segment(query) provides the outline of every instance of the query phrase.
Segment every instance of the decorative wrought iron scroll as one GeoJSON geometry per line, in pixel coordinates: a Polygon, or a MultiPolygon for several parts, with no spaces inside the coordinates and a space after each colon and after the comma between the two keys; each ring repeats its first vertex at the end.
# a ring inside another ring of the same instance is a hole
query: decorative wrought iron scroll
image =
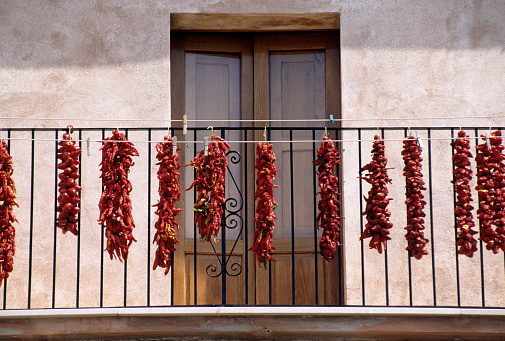
{"type": "MultiPolygon", "coordinates": [[[[232,185],[237,189],[238,195],[238,201],[236,197],[227,198],[223,206],[223,215],[221,225],[221,256],[217,253],[213,240],[210,241],[212,248],[219,263],[219,267],[215,264],[211,264],[206,268],[206,272],[209,277],[215,278],[219,277],[224,273],[228,276],[239,276],[242,272],[242,266],[236,262],[231,264],[228,269],[228,265],[232,256],[236,246],[242,235],[244,223],[241,213],[244,204],[240,184],[237,184],[236,180],[229,167],[226,167],[231,180],[232,185]],[[228,255],[226,255],[226,229],[236,229],[236,227],[240,229],[238,234],[228,255]]],[[[226,155],[232,164],[239,164],[241,161],[241,156],[239,152],[231,150],[226,155]]]]}

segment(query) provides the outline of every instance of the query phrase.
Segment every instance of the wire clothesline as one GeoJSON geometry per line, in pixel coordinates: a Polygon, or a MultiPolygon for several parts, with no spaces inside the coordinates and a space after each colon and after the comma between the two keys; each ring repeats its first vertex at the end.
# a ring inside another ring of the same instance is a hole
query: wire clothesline
{"type": "MultiPolygon", "coordinates": [[[[137,119],[115,118],[84,118],[74,117],[70,118],[50,117],[0,117],[0,121],[5,120],[21,120],[44,121],[63,121],[70,122],[75,121],[98,122],[208,122],[219,122],[223,123],[230,122],[331,122],[329,123],[350,121],[359,122],[382,121],[406,121],[419,120],[421,117],[381,117],[349,118],[338,118],[336,117],[316,119],[185,119],[179,119],[141,118],[137,119]]],[[[428,117],[423,116],[422,120],[442,120],[473,119],[505,118],[505,115],[499,114],[498,115],[478,116],[480,115],[472,116],[428,117]]]]}

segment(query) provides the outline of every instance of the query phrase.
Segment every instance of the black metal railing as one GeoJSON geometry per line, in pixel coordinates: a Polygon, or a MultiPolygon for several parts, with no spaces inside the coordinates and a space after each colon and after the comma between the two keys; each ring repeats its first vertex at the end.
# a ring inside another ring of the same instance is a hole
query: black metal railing
{"type": "MultiPolygon", "coordinates": [[[[189,213],[195,193],[187,190],[193,176],[191,167],[182,168],[181,206],[185,209],[177,218],[182,225],[178,237],[182,242],[173,256],[173,266],[168,276],[152,269],[155,247],[152,243],[156,217],[153,206],[157,201],[157,185],[154,142],[161,141],[167,130],[159,128],[120,128],[136,146],[140,154],[129,176],[133,185],[132,199],[136,226],[134,233],[138,241],[132,245],[128,262],[104,259],[104,232],[97,222],[99,197],[102,189],[99,177],[100,141],[110,135],[111,129],[76,128],[73,136],[82,148],[79,184],[83,187],[78,236],[63,235],[56,225],[58,171],[56,167],[58,142],[65,129],[37,128],[15,128],[2,130],[0,138],[7,139],[13,160],[19,207],[14,212],[20,222],[16,224],[16,252],[13,273],[3,282],[2,309],[11,309],[207,305],[286,305],[478,307],[504,307],[505,303],[502,293],[505,288],[505,259],[502,253],[494,255],[479,241],[479,251],[471,258],[457,254],[454,209],[456,198],[452,183],[452,141],[458,128],[413,128],[423,141],[423,172],[426,183],[425,232],[429,240],[429,254],[421,260],[411,258],[405,248],[404,228],[405,219],[403,163],[401,156],[402,140],[409,132],[406,128],[268,127],[268,139],[273,141],[279,169],[276,196],[279,200],[278,223],[274,232],[275,262],[269,262],[266,270],[260,267],[249,250],[252,245],[254,229],[254,164],[256,143],[265,127],[227,128],[216,128],[215,133],[232,142],[232,149],[228,154],[227,195],[219,240],[208,243],[199,242],[196,228],[189,213]],[[381,254],[368,249],[367,240],[359,241],[365,225],[363,197],[368,190],[368,184],[359,178],[361,168],[369,161],[373,137],[377,133],[385,139],[392,183],[390,189],[392,219],[394,224],[387,249],[381,254]],[[340,177],[342,222],[341,243],[333,263],[327,263],[319,254],[318,246],[321,233],[316,227],[317,204],[319,199],[316,172],[310,161],[315,159],[324,130],[335,140],[342,159],[336,175],[340,177]]],[[[206,128],[190,128],[184,137],[180,128],[171,128],[170,133],[179,137],[181,164],[187,164],[204,146],[203,137],[210,133],[206,128]]],[[[462,128],[475,138],[490,128],[462,128]]],[[[483,141],[473,138],[472,146],[483,141]]],[[[472,194],[477,203],[475,190],[472,194]]]]}

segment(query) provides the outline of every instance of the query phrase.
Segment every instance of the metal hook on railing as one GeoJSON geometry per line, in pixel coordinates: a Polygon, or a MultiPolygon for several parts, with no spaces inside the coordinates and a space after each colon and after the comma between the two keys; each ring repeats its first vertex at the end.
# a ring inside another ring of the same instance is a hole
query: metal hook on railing
{"type": "Polygon", "coordinates": [[[171,134],[170,127],[167,127],[167,136],[170,137],[171,137],[171,134]]]}
{"type": "Polygon", "coordinates": [[[324,129],[324,133],[323,138],[327,138],[328,136],[327,128],[325,125],[324,129]]]}
{"type": "Polygon", "coordinates": [[[213,126],[209,126],[206,128],[211,130],[211,137],[214,133],[214,129],[213,126]]]}
{"type": "Polygon", "coordinates": [[[266,143],[267,139],[267,128],[266,125],[263,133],[264,140],[266,143]]]}
{"type": "Polygon", "coordinates": [[[72,134],[73,132],[73,128],[75,128],[71,125],[68,125],[67,128],[68,134],[72,134]]]}
{"type": "Polygon", "coordinates": [[[490,127],[487,135],[485,135],[485,138],[488,150],[489,149],[491,149],[491,144],[490,140],[491,132],[491,127],[490,127]]]}

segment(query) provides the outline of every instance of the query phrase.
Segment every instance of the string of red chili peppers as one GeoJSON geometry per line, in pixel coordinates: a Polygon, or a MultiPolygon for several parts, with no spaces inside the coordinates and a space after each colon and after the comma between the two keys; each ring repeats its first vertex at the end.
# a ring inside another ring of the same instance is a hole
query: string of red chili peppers
{"type": "Polygon", "coordinates": [[[276,217],[274,211],[278,204],[274,200],[273,188],[278,188],[279,186],[272,184],[278,171],[274,164],[276,157],[273,151],[273,145],[267,142],[258,142],[256,153],[258,156],[254,166],[257,170],[256,187],[257,187],[254,200],[257,200],[255,223],[256,227],[254,235],[253,246],[249,249],[255,254],[259,265],[263,264],[266,270],[268,261],[275,261],[272,257],[271,252],[276,248],[272,246],[273,232],[275,225],[275,221],[276,217]]]}
{"type": "Polygon", "coordinates": [[[324,229],[319,243],[320,253],[329,263],[334,259],[337,246],[341,246],[340,240],[340,220],[344,218],[339,216],[339,209],[340,202],[337,197],[341,195],[338,191],[338,178],[334,173],[334,167],[340,165],[338,151],[332,140],[325,136],[321,145],[317,152],[317,159],[313,161],[313,165],[317,166],[318,182],[320,188],[320,192],[321,198],[318,204],[318,208],[319,212],[316,218],[317,227],[324,229]]]}
{"type": "Polygon", "coordinates": [[[456,196],[456,206],[454,211],[455,215],[457,231],[457,239],[456,244],[459,248],[458,253],[469,257],[473,257],[473,253],[477,251],[477,240],[473,237],[478,232],[471,228],[475,226],[472,211],[475,208],[469,203],[474,200],[471,198],[470,181],[472,177],[472,171],[470,168],[470,160],[473,156],[470,150],[470,140],[466,132],[462,130],[458,132],[458,137],[452,144],[455,152],[452,157],[454,168],[453,173],[454,179],[452,182],[454,185],[456,196]]]}
{"type": "Polygon", "coordinates": [[[382,254],[382,245],[386,250],[387,240],[392,239],[388,236],[393,225],[390,221],[391,213],[387,207],[391,199],[387,197],[389,193],[387,188],[387,184],[392,182],[388,175],[386,166],[388,161],[385,155],[385,150],[384,141],[380,136],[375,135],[372,151],[372,161],[368,164],[362,167],[361,171],[369,171],[364,177],[359,177],[371,185],[366,202],[366,208],[362,215],[366,215],[367,222],[364,230],[359,240],[361,240],[372,237],[369,243],[370,249],[376,248],[382,254]]]}
{"type": "Polygon", "coordinates": [[[12,176],[13,172],[12,159],[8,152],[8,146],[5,141],[1,141],[0,144],[0,287],[4,279],[8,278],[13,269],[13,259],[15,252],[15,229],[12,223],[18,222],[13,212],[13,207],[19,205],[15,202],[16,196],[16,188],[12,176]]]}
{"type": "Polygon", "coordinates": [[[424,218],[426,215],[423,210],[426,204],[422,190],[426,190],[424,183],[422,172],[422,163],[421,151],[417,139],[409,135],[403,142],[403,149],[402,153],[405,166],[403,170],[403,174],[406,178],[406,199],[405,203],[407,206],[407,226],[404,228],[408,231],[405,236],[408,243],[407,249],[412,257],[417,259],[421,259],[423,255],[427,255],[428,251],[424,247],[428,243],[428,239],[424,238],[424,218]]]}
{"type": "MultiPolygon", "coordinates": [[[[155,213],[159,216],[155,224],[156,230],[153,242],[157,244],[157,248],[153,266],[153,271],[159,266],[165,269],[164,275],[167,275],[172,264],[171,254],[175,251],[175,246],[179,241],[176,235],[176,231],[179,230],[179,225],[174,218],[184,209],[180,208],[175,208],[175,202],[180,200],[180,174],[178,171],[180,167],[178,154],[174,150],[173,138],[165,136],[164,141],[156,144],[157,156],[159,168],[157,173],[157,177],[159,181],[159,193],[160,199],[158,203],[152,206],[157,208],[155,213]]],[[[183,148],[175,147],[177,152],[183,148]]]]}
{"type": "Polygon", "coordinates": [[[140,155],[133,144],[126,139],[125,135],[117,130],[113,130],[111,137],[105,139],[103,146],[100,149],[102,153],[101,171],[102,185],[104,189],[99,202],[100,216],[98,221],[106,229],[105,233],[107,240],[107,250],[111,259],[116,255],[120,261],[127,260],[128,256],[129,246],[136,240],[133,236],[132,231],[135,226],[132,214],[132,205],[130,195],[132,187],[127,175],[134,164],[132,157],[140,155]]]}
{"type": "Polygon", "coordinates": [[[196,171],[195,180],[187,190],[195,187],[198,193],[198,197],[192,209],[195,211],[195,223],[197,224],[201,241],[210,241],[212,236],[216,239],[221,226],[221,220],[223,213],[223,205],[225,202],[225,196],[224,189],[227,166],[226,151],[231,149],[229,144],[223,139],[213,134],[207,148],[207,153],[205,148],[195,157],[193,161],[185,166],[193,165],[196,171]]]}
{"type": "Polygon", "coordinates": [[[488,137],[480,135],[485,142],[476,146],[477,153],[475,158],[477,165],[477,184],[476,188],[479,198],[479,207],[477,211],[477,216],[481,223],[480,234],[480,238],[486,245],[486,249],[491,250],[495,254],[499,252],[500,248],[505,252],[505,160],[505,156],[502,152],[504,148],[502,144],[501,131],[499,130],[492,133],[488,137]],[[494,224],[497,229],[492,229],[494,224]]]}
{"type": "Polygon", "coordinates": [[[70,125],[67,127],[68,133],[63,134],[63,141],[58,142],[58,159],[61,160],[57,167],[61,172],[58,176],[60,180],[58,184],[58,189],[59,195],[57,199],[58,203],[57,210],[58,214],[57,223],[58,228],[62,229],[64,235],[68,230],[76,236],[78,233],[77,224],[78,220],[78,216],[80,209],[78,205],[81,201],[79,194],[82,188],[76,183],[79,176],[79,163],[78,159],[81,154],[81,148],[76,146],[76,142],[71,136],[73,127],[70,125]]]}

